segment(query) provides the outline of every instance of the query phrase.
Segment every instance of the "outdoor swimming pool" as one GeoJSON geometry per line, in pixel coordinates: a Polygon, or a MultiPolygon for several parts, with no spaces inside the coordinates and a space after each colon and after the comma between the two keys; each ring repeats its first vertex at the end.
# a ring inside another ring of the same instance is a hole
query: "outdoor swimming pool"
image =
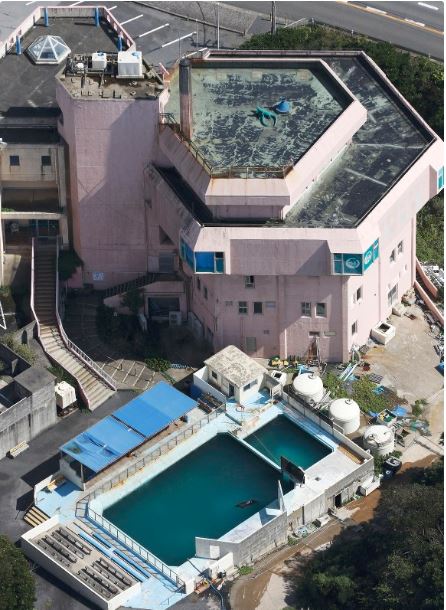
{"type": "MultiPolygon", "coordinates": [[[[195,536],[218,538],[277,498],[277,482],[280,478],[280,473],[227,433],[218,435],[146,483],[105,510],[104,516],[169,565],[176,566],[195,555],[195,536]],[[237,505],[248,500],[256,501],[243,509],[237,505]]],[[[285,493],[291,489],[291,483],[282,483],[285,493]]]]}
{"type": "Polygon", "coordinates": [[[280,415],[250,435],[245,438],[245,441],[280,466],[280,457],[284,456],[295,464],[305,469],[309,467],[330,453],[330,449],[326,446],[290,420],[285,415],[280,415]]]}

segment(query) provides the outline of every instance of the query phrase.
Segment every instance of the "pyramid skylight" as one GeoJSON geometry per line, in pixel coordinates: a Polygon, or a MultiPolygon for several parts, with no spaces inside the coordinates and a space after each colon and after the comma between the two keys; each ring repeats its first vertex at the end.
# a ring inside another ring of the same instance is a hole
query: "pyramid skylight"
{"type": "Polygon", "coordinates": [[[27,51],[33,61],[37,64],[58,64],[67,57],[71,51],[61,37],[49,35],[39,37],[28,47],[27,51]]]}

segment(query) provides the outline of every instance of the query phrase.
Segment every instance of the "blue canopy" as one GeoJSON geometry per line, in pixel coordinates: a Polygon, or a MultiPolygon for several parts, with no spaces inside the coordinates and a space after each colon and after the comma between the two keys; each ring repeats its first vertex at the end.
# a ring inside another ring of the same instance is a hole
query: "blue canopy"
{"type": "Polygon", "coordinates": [[[196,406],[196,401],[180,392],[165,382],[161,381],[152,388],[143,393],[116,411],[113,416],[136,430],[148,438],[154,435],[167,426],[173,421],[184,415],[196,406]]]}
{"type": "Polygon", "coordinates": [[[407,415],[408,410],[400,405],[395,405],[393,409],[392,408],[391,413],[397,417],[401,418],[407,415]]]}
{"type": "Polygon", "coordinates": [[[69,455],[96,473],[100,471],[145,441],[145,437],[133,430],[126,425],[110,416],[108,416],[89,428],[85,431],[69,441],[61,447],[61,451],[69,455]]]}

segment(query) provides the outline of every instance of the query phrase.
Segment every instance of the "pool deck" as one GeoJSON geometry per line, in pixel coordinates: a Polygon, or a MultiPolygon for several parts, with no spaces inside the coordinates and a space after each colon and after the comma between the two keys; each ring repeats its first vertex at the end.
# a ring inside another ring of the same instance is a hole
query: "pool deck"
{"type": "MultiPolygon", "coordinates": [[[[246,405],[243,412],[237,411],[235,404],[229,403],[227,407],[227,413],[222,413],[205,425],[197,432],[177,445],[119,485],[91,500],[90,505],[93,510],[100,514],[109,506],[113,504],[165,470],[220,433],[230,433],[255,453],[260,458],[277,468],[269,459],[244,442],[244,438],[280,415],[286,415],[289,419],[330,448],[331,453],[305,470],[306,477],[304,485],[297,487],[284,495],[284,507],[287,513],[291,514],[309,502],[324,494],[327,489],[354,471],[358,465],[344,453],[339,450],[339,445],[336,439],[312,422],[292,410],[281,401],[272,404],[269,396],[262,391],[246,405]]],[[[59,514],[62,522],[68,523],[76,518],[75,511],[77,502],[92,491],[82,492],[68,481],[53,491],[39,491],[36,495],[36,505],[49,515],[59,514]]],[[[151,578],[143,582],[140,592],[127,604],[128,607],[149,609],[161,607],[166,608],[178,601],[185,593],[172,593],[172,589],[167,587],[163,581],[156,578],[151,578]]],[[[240,542],[259,530],[282,513],[278,499],[236,526],[218,539],[223,542],[240,542]]],[[[169,566],[185,581],[189,581],[211,566],[215,560],[195,557],[189,559],[179,566],[169,566]]]]}

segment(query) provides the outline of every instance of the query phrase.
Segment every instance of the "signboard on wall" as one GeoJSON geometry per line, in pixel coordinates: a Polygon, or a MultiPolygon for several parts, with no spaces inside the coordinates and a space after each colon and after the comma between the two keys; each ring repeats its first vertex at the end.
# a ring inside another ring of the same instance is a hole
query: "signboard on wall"
{"type": "Polygon", "coordinates": [[[379,241],[377,238],[373,243],[366,251],[364,254],[348,253],[341,253],[333,254],[333,273],[343,275],[362,275],[373,263],[379,256],[379,241]]]}
{"type": "Polygon", "coordinates": [[[92,272],[92,277],[93,281],[104,281],[105,277],[105,273],[103,272],[92,272]]]}

